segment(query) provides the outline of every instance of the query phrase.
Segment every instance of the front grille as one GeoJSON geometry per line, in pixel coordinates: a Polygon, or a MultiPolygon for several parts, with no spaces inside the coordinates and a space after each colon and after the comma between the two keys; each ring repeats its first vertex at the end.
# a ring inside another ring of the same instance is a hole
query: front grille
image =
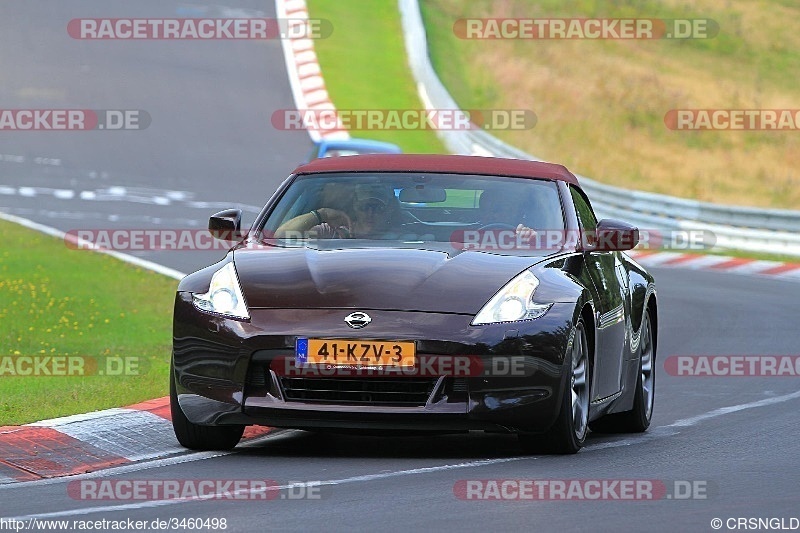
{"type": "Polygon", "coordinates": [[[415,406],[425,405],[437,382],[437,378],[408,378],[404,377],[386,378],[381,377],[353,378],[327,378],[281,377],[280,380],[285,400],[313,403],[415,406]]]}

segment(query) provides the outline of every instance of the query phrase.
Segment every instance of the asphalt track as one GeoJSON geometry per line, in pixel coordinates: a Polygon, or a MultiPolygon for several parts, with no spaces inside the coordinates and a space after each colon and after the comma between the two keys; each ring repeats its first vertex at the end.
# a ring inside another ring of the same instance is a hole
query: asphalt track
{"type": "MultiPolygon", "coordinates": [[[[34,1],[0,5],[0,57],[4,66],[0,94],[3,108],[49,109],[144,110],[153,119],[148,128],[136,131],[0,131],[0,210],[67,231],[89,229],[176,230],[205,228],[208,216],[225,207],[242,207],[247,225],[281,181],[309,154],[312,144],[305,132],[277,131],[269,124],[273,110],[293,107],[280,41],[140,41],[74,40],[67,33],[67,23],[74,18],[203,16],[207,17],[274,16],[273,2],[239,1],[228,7],[148,0],[134,2],[34,1]]],[[[222,251],[133,251],[130,253],[188,273],[224,255],[222,251]]]]}
{"type": "MultiPolygon", "coordinates": [[[[662,362],[671,355],[798,355],[797,300],[800,286],[795,282],[702,271],[654,269],[659,289],[660,321],[656,407],[651,430],[643,435],[592,435],[586,448],[575,456],[520,456],[515,438],[502,435],[405,436],[389,438],[281,432],[244,444],[229,454],[188,454],[78,477],[1,486],[2,517],[68,520],[143,520],[202,517],[227,519],[227,531],[289,530],[293,531],[518,530],[545,531],[712,531],[711,519],[741,518],[780,518],[788,528],[799,515],[798,377],[678,377],[665,374],[662,362]],[[282,486],[299,481],[319,483],[312,491],[318,498],[292,499],[303,490],[285,488],[270,501],[95,501],[72,498],[67,488],[77,479],[144,480],[273,480],[282,486]],[[655,500],[479,501],[458,499],[453,488],[466,480],[654,480],[670,488],[670,496],[655,500]],[[675,481],[699,487],[704,498],[682,499],[673,489],[675,481]]],[[[164,3],[24,2],[1,6],[4,107],[74,107],[148,110],[154,120],[149,129],[137,132],[3,133],[3,154],[26,155],[26,162],[0,162],[2,186],[84,190],[124,187],[134,201],[64,199],[37,189],[34,196],[0,194],[0,209],[66,230],[89,227],[174,227],[195,219],[201,226],[214,207],[199,207],[165,191],[189,193],[194,201],[258,205],[311,147],[307,137],[269,129],[270,110],[292,105],[278,43],[128,43],[74,42],[65,37],[65,21],[78,16],[173,16],[164,3]],[[36,163],[36,156],[62,160],[59,166],[36,163]],[[146,202],[147,193],[175,200],[146,202]]],[[[162,252],[144,256],[185,272],[208,261],[214,252],[162,252]]],[[[241,2],[236,5],[271,12],[271,4],[241,2]]]]}

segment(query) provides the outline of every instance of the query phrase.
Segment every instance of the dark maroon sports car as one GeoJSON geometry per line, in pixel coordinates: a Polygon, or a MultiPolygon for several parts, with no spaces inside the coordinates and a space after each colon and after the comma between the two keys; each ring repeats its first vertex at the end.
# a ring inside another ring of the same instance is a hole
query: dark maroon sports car
{"type": "Polygon", "coordinates": [[[641,432],[649,427],[653,407],[658,313],[653,277],[624,253],[638,242],[638,229],[619,221],[597,219],[575,176],[558,164],[479,157],[423,155],[367,155],[316,160],[295,170],[270,199],[250,230],[241,232],[241,213],[231,209],[210,218],[209,229],[216,237],[235,240],[224,259],[181,280],[175,302],[171,392],[172,420],[179,443],[192,449],[224,449],[236,446],[246,425],[325,430],[503,431],[517,433],[525,450],[575,454],[583,445],[589,430],[641,432]]]}

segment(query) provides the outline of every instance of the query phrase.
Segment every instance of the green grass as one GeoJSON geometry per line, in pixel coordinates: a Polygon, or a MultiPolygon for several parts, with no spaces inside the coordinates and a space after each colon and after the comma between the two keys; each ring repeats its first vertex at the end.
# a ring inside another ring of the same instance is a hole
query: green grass
{"type": "MultiPolygon", "coordinates": [[[[334,27],[331,37],[315,41],[315,47],[329,94],[338,109],[373,109],[386,110],[423,109],[407,62],[397,3],[383,0],[312,0],[308,2],[310,17],[330,20],[334,27]]],[[[369,130],[350,132],[355,137],[363,137],[396,143],[407,153],[446,153],[435,132],[428,130],[413,130],[391,131],[369,130]]]]}
{"type": "Polygon", "coordinates": [[[800,3],[772,0],[652,0],[603,2],[596,0],[470,0],[420,0],[433,66],[459,105],[467,109],[533,109],[539,120],[532,130],[495,132],[500,139],[547,160],[563,163],[573,170],[609,184],[719,203],[795,209],[800,205],[800,138],[795,131],[673,131],[664,126],[664,116],[669,109],[795,109],[800,93],[793,74],[800,69],[800,37],[794,23],[800,15],[800,3]],[[495,17],[528,18],[624,18],[713,19],[720,27],[715,38],[686,40],[464,40],[453,34],[453,23],[460,18],[490,18],[495,17]]]}
{"type": "Polygon", "coordinates": [[[4,237],[0,246],[0,355],[5,361],[5,375],[0,375],[0,426],[26,423],[42,419],[126,405],[166,395],[168,391],[168,372],[171,343],[171,312],[177,282],[99,253],[70,249],[59,239],[41,234],[8,222],[0,221],[0,231],[4,237]],[[138,358],[140,368],[139,375],[117,376],[9,376],[8,361],[21,356],[73,356],[138,358]]]}

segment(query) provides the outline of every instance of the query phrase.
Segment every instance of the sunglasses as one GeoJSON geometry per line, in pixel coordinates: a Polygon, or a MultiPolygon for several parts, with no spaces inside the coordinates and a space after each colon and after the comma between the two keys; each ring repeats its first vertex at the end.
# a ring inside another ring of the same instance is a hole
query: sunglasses
{"type": "Polygon", "coordinates": [[[370,212],[374,214],[378,214],[383,213],[386,209],[386,205],[382,202],[378,200],[368,201],[359,202],[354,205],[356,210],[365,213],[370,212]]]}

